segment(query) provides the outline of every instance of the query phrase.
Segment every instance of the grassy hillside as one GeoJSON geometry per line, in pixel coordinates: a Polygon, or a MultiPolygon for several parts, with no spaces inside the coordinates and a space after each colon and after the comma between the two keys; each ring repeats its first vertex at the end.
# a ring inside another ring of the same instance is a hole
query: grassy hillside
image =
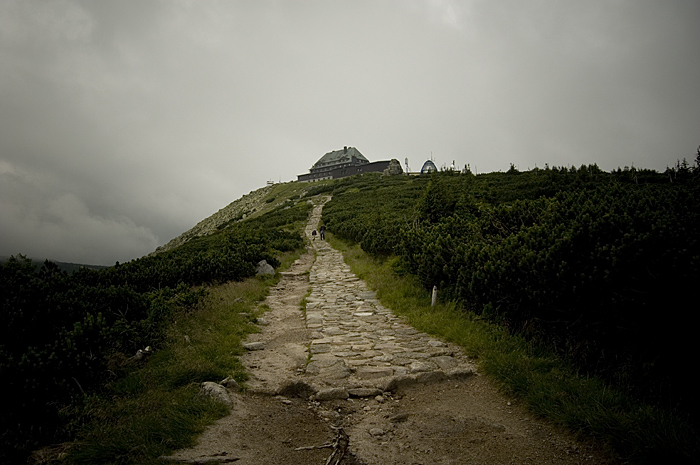
{"type": "MultiPolygon", "coordinates": [[[[178,320],[199,311],[209,292],[210,286],[249,279],[255,274],[255,264],[263,259],[275,267],[281,266],[280,258],[304,247],[303,229],[311,207],[306,200],[300,200],[296,187],[275,186],[263,190],[254,214],[215,229],[211,234],[189,237],[178,246],[163,252],[100,270],[81,268],[70,275],[48,260],[40,267],[22,256],[12,257],[0,266],[0,313],[4,317],[0,332],[0,376],[6,389],[14,395],[13,401],[0,411],[0,463],[20,463],[29,451],[43,444],[70,439],[94,414],[91,405],[103,396],[112,397],[116,386],[141,366],[134,357],[137,351],[150,347],[149,353],[159,354],[167,348],[171,326],[178,320]]],[[[184,373],[175,387],[199,382],[202,374],[196,371],[184,373]]]]}
{"type": "Polygon", "coordinates": [[[264,187],[251,192],[234,201],[210,216],[204,219],[192,228],[157,249],[153,254],[169,251],[195,238],[207,236],[244,220],[256,218],[276,209],[283,208],[293,205],[305,196],[310,187],[308,183],[288,182],[264,187]]]}
{"type": "MultiPolygon", "coordinates": [[[[694,349],[691,325],[687,323],[694,284],[700,277],[700,170],[680,165],[663,173],[632,168],[606,173],[593,166],[473,175],[447,172],[424,176],[383,177],[376,173],[317,183],[290,183],[267,186],[237,200],[149,256],[102,270],[81,269],[70,275],[49,261],[40,267],[20,256],[0,265],[0,310],[5,318],[0,338],[0,377],[16,399],[0,412],[0,462],[17,463],[39,445],[81,438],[83,446],[70,453],[74,463],[152,463],[160,453],[189,443],[194,433],[222,413],[221,408],[194,400],[197,382],[226,374],[242,381],[246,376],[229,356],[240,352],[240,340],[251,330],[256,306],[274,280],[252,279],[254,264],[263,259],[279,268],[303,247],[302,229],[310,210],[309,197],[331,192],[334,199],[324,207],[323,221],[334,236],[359,244],[364,252],[378,261],[370,265],[382,275],[404,277],[421,296],[436,285],[451,329],[468,320],[489,325],[484,340],[514,338],[529,346],[524,356],[503,352],[516,343],[493,344],[489,358],[513,359],[510,368],[493,370],[514,393],[557,398],[547,416],[576,404],[578,384],[611,386],[624,397],[598,396],[608,412],[617,411],[615,434],[635,430],[630,425],[642,417],[625,414],[629,410],[663,412],[642,418],[656,425],[644,431],[661,431],[652,450],[660,453],[668,431],[678,431],[677,426],[657,428],[671,420],[696,437],[698,412],[685,378],[694,349]],[[226,334],[225,357],[198,334],[226,334]],[[147,363],[132,358],[137,350],[149,346],[154,354],[147,363]],[[568,380],[566,389],[546,387],[552,377],[568,380]],[[562,366],[573,367],[574,377],[560,376],[562,366]],[[612,399],[625,399],[619,408],[608,402],[612,399]],[[542,349],[550,356],[533,358],[542,349]]],[[[577,417],[573,428],[585,430],[594,422],[595,412],[577,417]]],[[[643,456],[643,445],[630,455],[643,456]]]]}

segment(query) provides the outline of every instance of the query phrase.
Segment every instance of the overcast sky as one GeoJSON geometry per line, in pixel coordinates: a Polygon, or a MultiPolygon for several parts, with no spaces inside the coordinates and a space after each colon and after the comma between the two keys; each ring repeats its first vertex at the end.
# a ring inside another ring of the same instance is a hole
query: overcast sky
{"type": "Polygon", "coordinates": [[[521,169],[596,163],[606,171],[625,166],[663,170],[682,158],[692,161],[700,141],[700,0],[527,1],[517,0],[188,1],[0,0],[0,255],[23,253],[32,257],[91,264],[115,264],[147,254],[234,200],[270,181],[292,181],[326,152],[353,145],[371,161],[408,158],[413,171],[432,155],[437,166],[470,164],[478,173],[507,170],[511,162],[521,169]]]}

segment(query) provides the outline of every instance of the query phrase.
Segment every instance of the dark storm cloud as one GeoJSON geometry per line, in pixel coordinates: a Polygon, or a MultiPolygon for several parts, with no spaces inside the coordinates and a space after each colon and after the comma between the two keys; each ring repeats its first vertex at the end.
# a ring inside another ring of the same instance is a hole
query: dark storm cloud
{"type": "Polygon", "coordinates": [[[427,1],[288,2],[172,1],[10,1],[0,2],[0,255],[22,253],[68,261],[109,264],[146,254],[236,198],[273,180],[292,181],[327,151],[352,144],[372,160],[407,157],[413,169],[433,154],[438,166],[468,163],[480,172],[550,165],[597,163],[605,170],[631,165],[662,170],[684,157],[691,159],[700,140],[698,50],[700,6],[696,1],[427,1]]]}

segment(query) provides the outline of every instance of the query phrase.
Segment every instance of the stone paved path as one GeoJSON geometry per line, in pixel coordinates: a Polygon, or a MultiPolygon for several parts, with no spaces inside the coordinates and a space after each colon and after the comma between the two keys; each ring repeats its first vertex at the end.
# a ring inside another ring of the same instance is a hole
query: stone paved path
{"type": "Polygon", "coordinates": [[[371,393],[374,389],[391,390],[401,384],[441,381],[450,378],[462,378],[472,375],[474,368],[459,349],[416,330],[379,303],[374,292],[355,276],[344,262],[342,254],[318,238],[314,240],[311,231],[318,228],[323,203],[315,207],[306,231],[317,255],[309,274],[311,293],[306,299],[306,324],[311,333],[310,360],[306,368],[306,377],[319,391],[330,390],[326,395],[343,397],[346,389],[350,394],[371,393]]]}
{"type": "Polygon", "coordinates": [[[310,233],[319,226],[323,200],[314,209],[306,230],[312,246],[284,273],[263,304],[270,309],[258,320],[261,332],[250,335],[245,345],[250,349],[240,358],[251,376],[245,393],[229,392],[233,405],[231,413],[207,429],[195,447],[181,450],[166,458],[176,463],[236,463],[252,465],[263,463],[290,463],[305,464],[328,463],[330,451],[322,447],[336,438],[340,427],[348,434],[350,447],[342,463],[350,465],[396,465],[473,463],[482,465],[558,463],[563,465],[614,464],[595,446],[581,444],[535,418],[498,392],[485,377],[473,376],[473,368],[459,347],[446,344],[412,328],[378,302],[374,293],[345,266],[341,254],[310,233]],[[306,318],[300,310],[300,303],[307,292],[306,318]]]}

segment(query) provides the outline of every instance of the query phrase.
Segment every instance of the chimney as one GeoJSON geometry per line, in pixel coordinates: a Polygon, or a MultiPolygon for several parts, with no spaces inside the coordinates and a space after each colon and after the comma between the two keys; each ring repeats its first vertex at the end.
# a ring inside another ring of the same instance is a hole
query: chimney
{"type": "Polygon", "coordinates": [[[346,146],[344,146],[344,152],[346,155],[348,147],[346,146]]]}

